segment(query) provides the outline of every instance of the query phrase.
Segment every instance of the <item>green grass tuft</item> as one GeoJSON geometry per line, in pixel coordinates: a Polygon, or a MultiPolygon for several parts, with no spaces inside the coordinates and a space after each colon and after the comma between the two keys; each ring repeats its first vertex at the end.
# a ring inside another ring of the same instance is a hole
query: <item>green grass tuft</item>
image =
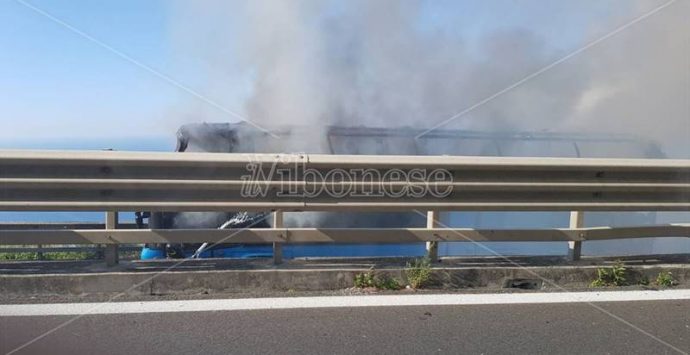
{"type": "Polygon", "coordinates": [[[388,275],[384,273],[375,274],[373,270],[368,271],[370,272],[364,273],[356,274],[354,280],[354,286],[358,288],[374,288],[388,290],[398,290],[402,288],[401,284],[397,279],[393,278],[388,275]]]}
{"type": "Polygon", "coordinates": [[[658,275],[656,279],[656,282],[657,286],[662,287],[671,287],[677,285],[677,282],[673,277],[672,273],[669,271],[661,271],[658,275]]]}
{"type": "Polygon", "coordinates": [[[408,262],[405,271],[406,276],[409,284],[411,288],[417,289],[422,288],[428,285],[431,279],[431,260],[427,257],[422,258],[414,260],[412,263],[408,262]]]}
{"type": "Polygon", "coordinates": [[[628,284],[626,278],[627,269],[621,260],[617,260],[612,268],[601,268],[597,269],[597,278],[591,283],[591,287],[619,286],[624,286],[628,284]]]}

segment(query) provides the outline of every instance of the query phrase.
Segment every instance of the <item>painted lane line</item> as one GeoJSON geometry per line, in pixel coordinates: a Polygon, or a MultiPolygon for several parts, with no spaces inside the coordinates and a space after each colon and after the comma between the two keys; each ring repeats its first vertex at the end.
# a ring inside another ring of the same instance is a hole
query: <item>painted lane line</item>
{"type": "Polygon", "coordinates": [[[530,304],[639,301],[684,300],[690,299],[690,289],[679,289],[677,290],[649,291],[619,291],[585,292],[480,294],[388,295],[302,297],[195,300],[128,302],[81,303],[31,304],[0,305],[0,316],[43,316],[66,315],[155,313],[217,311],[288,309],[315,308],[364,307],[403,306],[470,305],[530,304]]]}

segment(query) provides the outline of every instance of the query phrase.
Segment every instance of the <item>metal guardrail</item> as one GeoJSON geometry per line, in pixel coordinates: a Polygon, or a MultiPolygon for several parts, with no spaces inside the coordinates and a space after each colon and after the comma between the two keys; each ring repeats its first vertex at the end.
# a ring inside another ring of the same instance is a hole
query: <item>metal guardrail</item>
{"type": "Polygon", "coordinates": [[[32,244],[124,244],[147,243],[235,243],[250,244],[273,243],[397,243],[485,241],[583,241],[655,237],[690,237],[690,224],[670,224],[658,226],[628,227],[611,228],[607,227],[579,228],[511,229],[433,228],[294,228],[246,229],[239,230],[227,229],[154,229],[122,230],[44,230],[32,231],[20,230],[0,232],[0,244],[22,244],[30,240],[32,244]]]}
{"type": "Polygon", "coordinates": [[[337,155],[174,153],[5,151],[0,151],[0,210],[113,210],[187,211],[268,210],[300,211],[307,210],[372,210],[385,211],[418,209],[425,210],[584,210],[598,211],[649,210],[690,210],[690,160],[469,157],[443,156],[360,156],[337,155]],[[303,171],[312,170],[324,176],[335,169],[369,170],[384,178],[388,171],[419,169],[429,172],[442,169],[450,174],[445,181],[402,181],[388,180],[354,181],[350,179],[315,180],[303,171]],[[441,198],[430,195],[396,197],[395,193],[379,195],[362,193],[341,198],[322,193],[307,197],[302,192],[317,191],[321,186],[358,191],[381,184],[395,192],[408,188],[426,188],[431,186],[439,190],[451,189],[449,194],[441,198]],[[248,197],[241,195],[249,175],[247,164],[254,164],[259,180],[252,182],[258,187],[266,187],[265,195],[248,197]],[[278,195],[288,187],[294,189],[287,197],[278,195]],[[281,169],[291,173],[289,180],[282,179],[287,175],[275,173],[281,169]]]}
{"type": "Polygon", "coordinates": [[[571,258],[578,259],[582,241],[657,236],[690,236],[690,226],[685,224],[632,228],[583,228],[583,211],[690,211],[690,160],[466,157],[448,156],[393,156],[269,154],[165,153],[113,152],[0,151],[0,210],[31,211],[108,211],[105,229],[0,230],[0,244],[105,244],[111,246],[109,263],[118,243],[185,243],[221,241],[236,230],[117,230],[117,211],[277,211],[274,229],[250,229],[237,232],[224,242],[251,243],[274,243],[277,262],[282,243],[428,242],[429,255],[435,258],[437,241],[570,241],[571,258]],[[428,228],[388,229],[303,229],[282,228],[282,211],[345,211],[428,211],[428,228]],[[438,228],[438,211],[460,211],[464,210],[553,211],[572,211],[570,229],[486,230],[438,228]],[[415,169],[429,172],[441,169],[447,173],[444,180],[398,180],[385,177],[391,170],[410,172],[415,169]],[[372,178],[359,180],[340,175],[330,180],[317,178],[338,169],[359,172],[370,171],[372,178]],[[444,195],[401,196],[396,193],[405,189],[429,187],[448,192],[444,195]],[[390,194],[367,193],[372,186],[386,186],[390,194]],[[341,196],[325,193],[330,189],[356,192],[341,196]],[[249,196],[245,193],[248,185],[264,193],[249,196]]]}

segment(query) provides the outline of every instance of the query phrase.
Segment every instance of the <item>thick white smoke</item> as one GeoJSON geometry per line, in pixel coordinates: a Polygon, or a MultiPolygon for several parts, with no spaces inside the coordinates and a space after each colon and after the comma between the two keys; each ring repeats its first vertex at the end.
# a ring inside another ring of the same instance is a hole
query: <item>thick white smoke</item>
{"type": "MultiPolygon", "coordinates": [[[[677,1],[667,8],[622,32],[608,43],[595,48],[581,61],[589,79],[589,83],[583,92],[579,93],[577,104],[560,124],[567,129],[593,130],[633,134],[660,142],[668,155],[690,159],[690,1],[677,1]]],[[[649,8],[649,3],[643,2],[644,6],[639,6],[638,14],[644,12],[643,8],[649,8]]]]}
{"type": "MultiPolygon", "coordinates": [[[[549,35],[548,27],[496,26],[490,31],[474,33],[479,24],[472,22],[472,7],[454,3],[410,0],[284,1],[259,0],[229,1],[180,2],[174,35],[187,50],[194,51],[206,65],[207,92],[231,105],[241,103],[245,117],[268,128],[290,125],[307,126],[314,130],[313,137],[320,137],[320,128],[329,124],[429,128],[501,90],[664,3],[660,1],[612,1],[605,10],[593,2],[563,4],[574,14],[604,12],[579,23],[561,39],[549,35]],[[437,23],[430,13],[443,13],[444,21],[437,23]]],[[[690,2],[681,0],[454,120],[444,127],[495,130],[586,131],[633,134],[660,142],[670,156],[690,158],[690,67],[690,2]]],[[[536,23],[551,15],[548,11],[555,7],[548,2],[526,2],[536,23]]],[[[211,109],[195,111],[189,115],[205,121],[229,121],[211,109]]]]}

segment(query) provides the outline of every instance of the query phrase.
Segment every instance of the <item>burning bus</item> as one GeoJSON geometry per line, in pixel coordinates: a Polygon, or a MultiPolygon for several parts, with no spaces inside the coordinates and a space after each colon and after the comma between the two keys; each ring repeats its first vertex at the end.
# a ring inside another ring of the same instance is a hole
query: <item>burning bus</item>
{"type": "MultiPolygon", "coordinates": [[[[539,132],[488,132],[465,130],[436,130],[429,132],[411,128],[329,127],[285,127],[270,134],[244,123],[202,123],[184,125],[178,130],[176,152],[260,153],[293,152],[331,154],[498,156],[617,158],[664,158],[664,154],[655,143],[628,136],[593,134],[574,134],[539,132]]],[[[139,212],[136,219],[141,226],[146,217],[150,229],[236,228],[269,228],[267,213],[252,213],[241,211],[222,212],[139,212]]],[[[285,227],[371,228],[376,227],[423,227],[426,219],[414,213],[295,212],[285,214],[285,227]]],[[[492,228],[554,228],[568,225],[568,212],[446,212],[441,217],[444,224],[451,227],[492,228]]],[[[424,255],[425,247],[421,242],[412,244],[286,245],[283,250],[283,258],[330,257],[384,257],[424,255]]],[[[143,247],[141,259],[199,257],[245,258],[272,257],[271,245],[220,244],[209,247],[199,244],[169,245],[151,245],[143,247]]],[[[562,242],[525,243],[513,242],[493,242],[490,249],[503,255],[557,255],[565,253],[566,247],[562,242]]],[[[655,224],[657,214],[652,212],[608,213],[588,213],[587,224],[610,226],[655,224]]],[[[620,241],[598,241],[594,254],[604,254],[615,249],[619,254],[634,253],[639,250],[648,254],[657,252],[658,238],[630,240],[621,246],[620,241]]],[[[439,243],[439,256],[486,254],[481,247],[471,243],[439,243]]]]}

